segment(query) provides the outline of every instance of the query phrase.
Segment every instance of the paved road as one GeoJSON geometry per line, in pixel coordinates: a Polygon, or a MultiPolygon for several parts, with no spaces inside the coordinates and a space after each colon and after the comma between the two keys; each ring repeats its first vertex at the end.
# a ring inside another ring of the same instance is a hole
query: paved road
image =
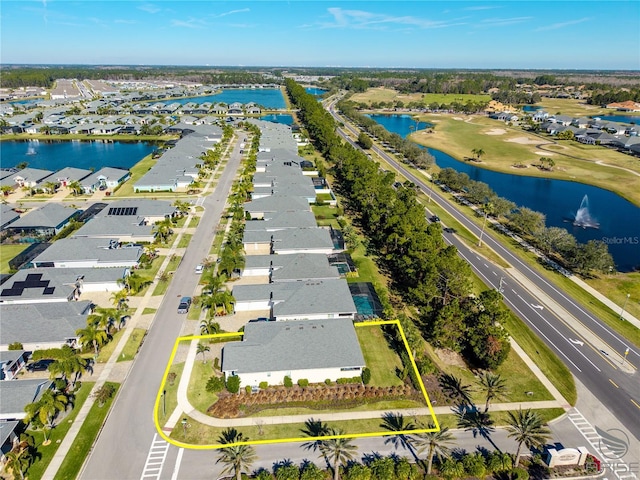
{"type": "MultiPolygon", "coordinates": [[[[543,277],[513,254],[489,233],[485,231],[482,242],[495,251],[513,267],[508,270],[502,269],[478,255],[454,235],[445,233],[445,239],[458,248],[460,255],[468,261],[476,273],[490,286],[499,289],[503,278],[502,287],[506,303],[522,320],[530,326],[565,363],[570,369],[618,419],[640,438],[640,380],[635,366],[640,365],[640,352],[620,335],[601,322],[580,305],[577,301],[543,277]],[[559,315],[550,311],[541,297],[558,306],[559,315]],[[629,354],[625,360],[622,354],[629,347],[629,354]],[[536,297],[530,292],[535,291],[536,297]]],[[[372,149],[425,192],[429,192],[433,199],[460,223],[479,237],[482,230],[447,202],[441,192],[414,175],[383,150],[374,145],[372,149]]],[[[330,103],[327,108],[337,120],[344,122],[333,110],[335,103],[330,103]]],[[[357,130],[345,121],[345,128],[357,135],[357,130]]],[[[360,148],[341,130],[341,135],[355,147],[360,148]]]]}
{"type": "Polygon", "coordinates": [[[88,480],[115,479],[137,479],[141,477],[156,431],[153,419],[153,410],[157,392],[176,339],[180,335],[184,317],[176,313],[179,300],[182,295],[192,295],[200,277],[194,273],[195,266],[207,256],[235,174],[241,160],[239,139],[235,145],[227,165],[213,193],[206,197],[203,203],[205,210],[197,229],[165,295],[144,343],[118,396],[82,473],[81,478],[88,480]]]}

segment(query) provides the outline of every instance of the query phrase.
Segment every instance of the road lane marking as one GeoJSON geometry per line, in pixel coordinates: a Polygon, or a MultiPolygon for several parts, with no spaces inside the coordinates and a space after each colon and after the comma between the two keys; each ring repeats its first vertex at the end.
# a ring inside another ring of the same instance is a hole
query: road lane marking
{"type": "Polygon", "coordinates": [[[169,447],[169,443],[161,439],[158,439],[158,434],[154,434],[154,435],[140,480],[153,479],[159,480],[169,447]]]}
{"type": "Polygon", "coordinates": [[[181,463],[185,448],[179,448],[174,469],[171,479],[172,480],[176,480],[178,479],[178,475],[181,463]]]}
{"type": "Polygon", "coordinates": [[[619,388],[619,386],[611,379],[609,379],[609,382],[615,386],[617,388],[619,388]]]}
{"type": "Polygon", "coordinates": [[[632,398],[630,400],[639,410],[640,408],[640,404],[639,404],[632,398]]]}

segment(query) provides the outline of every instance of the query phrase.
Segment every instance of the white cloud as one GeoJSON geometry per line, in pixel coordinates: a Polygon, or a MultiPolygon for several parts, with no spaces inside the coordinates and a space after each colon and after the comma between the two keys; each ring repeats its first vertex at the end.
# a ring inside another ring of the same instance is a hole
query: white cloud
{"type": "Polygon", "coordinates": [[[544,31],[560,29],[565,27],[582,23],[591,20],[591,18],[586,17],[579,19],[563,22],[561,22],[537,28],[535,31],[544,31]]]}
{"type": "Polygon", "coordinates": [[[191,18],[187,20],[171,19],[171,27],[176,27],[196,29],[200,29],[204,27],[204,21],[197,19],[191,18]]]}
{"type": "Polygon", "coordinates": [[[249,12],[251,10],[248,8],[245,8],[241,9],[233,10],[219,14],[212,14],[211,17],[215,18],[219,18],[234,14],[241,13],[249,12]]]}
{"type": "Polygon", "coordinates": [[[156,5],[150,3],[146,3],[144,4],[137,7],[137,8],[148,13],[153,14],[160,12],[162,9],[156,5]]]}
{"type": "Polygon", "coordinates": [[[475,26],[482,27],[498,27],[516,24],[522,23],[530,20],[534,17],[528,16],[523,17],[499,18],[491,18],[483,20],[475,26]]]}
{"type": "Polygon", "coordinates": [[[324,28],[344,28],[367,29],[383,29],[400,26],[407,27],[413,27],[422,29],[435,28],[440,28],[464,24],[458,20],[450,21],[435,21],[412,16],[398,16],[376,13],[360,10],[347,10],[337,7],[328,8],[328,12],[332,15],[334,22],[327,22],[320,25],[324,28]]]}

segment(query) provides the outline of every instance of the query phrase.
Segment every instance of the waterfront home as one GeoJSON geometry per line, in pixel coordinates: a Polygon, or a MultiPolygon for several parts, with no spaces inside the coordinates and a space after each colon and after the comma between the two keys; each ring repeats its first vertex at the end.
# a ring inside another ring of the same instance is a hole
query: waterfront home
{"type": "Polygon", "coordinates": [[[54,172],[52,171],[27,167],[11,177],[13,181],[17,186],[34,188],[39,185],[39,184],[49,180],[49,178],[54,172]]]}
{"type": "Polygon", "coordinates": [[[257,388],[262,382],[272,385],[282,385],[286,375],[293,382],[304,379],[311,383],[320,383],[326,380],[335,381],[339,378],[360,376],[365,365],[364,359],[352,321],[345,319],[323,320],[294,321],[285,323],[273,322],[250,322],[245,325],[243,340],[239,342],[229,342],[223,347],[222,358],[222,370],[227,380],[231,376],[239,376],[241,388],[248,386],[257,388]]]}
{"type": "Polygon", "coordinates": [[[103,168],[89,176],[81,180],[80,183],[85,193],[90,194],[101,188],[115,188],[130,178],[130,172],[125,169],[110,167],[103,167],[103,168]]]}

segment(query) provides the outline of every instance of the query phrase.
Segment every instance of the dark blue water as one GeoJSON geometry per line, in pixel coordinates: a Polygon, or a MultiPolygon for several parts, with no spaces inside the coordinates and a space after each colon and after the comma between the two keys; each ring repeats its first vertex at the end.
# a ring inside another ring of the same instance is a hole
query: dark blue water
{"type": "Polygon", "coordinates": [[[147,142],[120,142],[106,143],[95,141],[91,142],[69,141],[44,141],[6,141],[0,142],[0,151],[1,167],[6,168],[13,167],[22,162],[27,162],[29,167],[54,171],[67,167],[73,167],[85,169],[99,169],[106,166],[124,168],[130,168],[147,155],[154,151],[156,147],[147,142]]]}
{"type": "Polygon", "coordinates": [[[599,118],[604,121],[610,121],[628,124],[636,124],[636,125],[640,124],[640,116],[620,115],[598,115],[594,117],[599,118]]]}
{"type": "Polygon", "coordinates": [[[523,111],[529,113],[535,112],[538,110],[542,109],[542,107],[541,106],[529,105],[524,105],[522,108],[523,111]]]}
{"type": "Polygon", "coordinates": [[[284,109],[286,105],[281,89],[227,89],[217,94],[197,97],[171,99],[160,102],[167,104],[174,103],[178,103],[182,105],[189,103],[201,104],[206,102],[230,104],[236,102],[247,104],[252,102],[270,109],[284,109]]]}
{"type": "MultiPolygon", "coordinates": [[[[508,199],[520,205],[546,214],[546,226],[564,227],[582,243],[592,239],[600,240],[606,243],[619,271],[630,271],[640,266],[640,208],[612,192],[596,187],[573,182],[500,173],[480,168],[465,162],[458,161],[444,152],[432,149],[427,150],[435,157],[437,165],[441,168],[449,167],[468,174],[471,179],[486,183],[500,196],[508,199]],[[586,229],[574,227],[567,219],[573,219],[585,195],[587,194],[590,214],[600,225],[600,229],[586,229]]],[[[411,131],[409,127],[416,122],[407,115],[370,115],[389,131],[406,137],[411,131]]]]}
{"type": "Polygon", "coordinates": [[[293,116],[289,114],[267,114],[269,115],[264,115],[260,117],[261,120],[288,125],[293,125],[294,121],[293,116]]]}

